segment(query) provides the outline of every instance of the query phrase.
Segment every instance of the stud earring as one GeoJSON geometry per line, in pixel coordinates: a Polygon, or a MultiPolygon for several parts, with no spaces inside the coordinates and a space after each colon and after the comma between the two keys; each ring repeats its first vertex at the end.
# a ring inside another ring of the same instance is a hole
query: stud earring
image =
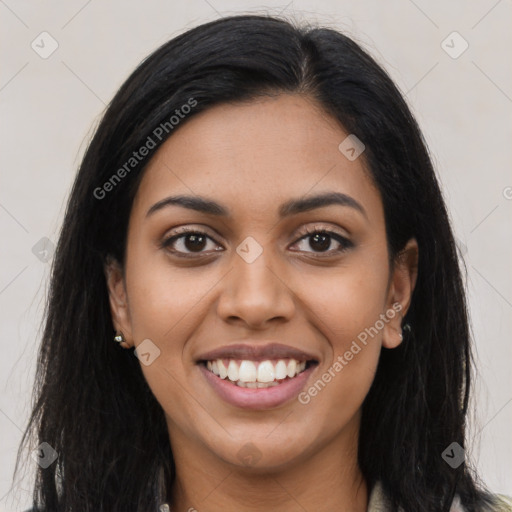
{"type": "Polygon", "coordinates": [[[128,348],[130,347],[126,346],[126,341],[122,332],[120,331],[116,331],[116,333],[114,337],[114,341],[124,348],[128,348]]]}
{"type": "Polygon", "coordinates": [[[121,343],[125,341],[124,336],[121,331],[116,331],[116,335],[114,337],[114,341],[118,342],[116,343],[121,343]]]}

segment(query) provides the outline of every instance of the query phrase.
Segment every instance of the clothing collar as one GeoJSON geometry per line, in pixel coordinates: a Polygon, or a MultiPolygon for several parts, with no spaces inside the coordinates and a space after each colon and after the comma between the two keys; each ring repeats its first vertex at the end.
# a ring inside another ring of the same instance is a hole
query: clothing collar
{"type": "Polygon", "coordinates": [[[385,495],[380,482],[376,482],[370,494],[367,512],[386,512],[390,509],[388,500],[385,495]]]}

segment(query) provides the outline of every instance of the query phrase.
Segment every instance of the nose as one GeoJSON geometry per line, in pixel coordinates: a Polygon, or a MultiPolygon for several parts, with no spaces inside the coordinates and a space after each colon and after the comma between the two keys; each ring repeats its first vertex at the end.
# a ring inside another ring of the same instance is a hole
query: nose
{"type": "Polygon", "coordinates": [[[249,263],[237,254],[233,254],[233,268],[223,281],[223,288],[218,301],[217,312],[221,319],[229,323],[239,323],[254,329],[260,329],[267,328],[271,322],[285,322],[291,319],[295,311],[295,305],[294,294],[282,271],[278,270],[276,264],[272,265],[270,250],[265,249],[257,259],[249,263]]]}

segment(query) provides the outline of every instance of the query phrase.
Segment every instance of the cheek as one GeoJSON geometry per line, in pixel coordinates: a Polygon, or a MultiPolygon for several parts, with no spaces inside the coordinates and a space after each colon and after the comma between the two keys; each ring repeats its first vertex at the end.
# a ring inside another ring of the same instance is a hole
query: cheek
{"type": "Polygon", "coordinates": [[[307,396],[303,396],[303,403],[308,402],[316,411],[316,423],[324,414],[324,420],[333,425],[343,424],[359,409],[372,383],[380,356],[383,325],[380,319],[385,307],[388,279],[388,275],[381,265],[374,264],[361,258],[357,264],[347,266],[323,276],[318,276],[309,280],[306,309],[314,313],[309,321],[316,325],[329,345],[331,353],[328,360],[319,369],[311,387],[305,390],[307,396]]]}
{"type": "MultiPolygon", "coordinates": [[[[147,339],[151,340],[157,348],[157,357],[148,365],[144,365],[141,358],[141,370],[154,396],[166,412],[172,412],[172,417],[183,418],[187,418],[198,398],[190,396],[185,383],[190,377],[187,373],[190,369],[184,362],[183,350],[187,340],[197,325],[197,314],[202,308],[201,299],[213,284],[209,278],[205,275],[204,285],[190,287],[190,278],[186,278],[176,269],[171,271],[170,266],[158,262],[159,258],[138,260],[135,256],[127,267],[131,280],[127,283],[130,300],[130,315],[133,335],[136,345],[147,339]]],[[[188,272],[184,269],[180,272],[188,272]]]]}
{"type": "Polygon", "coordinates": [[[303,290],[303,296],[307,298],[307,308],[314,312],[318,319],[318,324],[325,336],[331,343],[334,353],[343,353],[358,336],[368,328],[374,325],[384,311],[386,301],[388,282],[388,273],[381,263],[377,264],[373,258],[353,257],[354,262],[348,263],[336,270],[332,269],[327,273],[321,275],[317,272],[308,279],[307,290],[303,290]]]}
{"type": "Polygon", "coordinates": [[[182,383],[189,379],[191,369],[189,361],[184,360],[184,347],[206,314],[208,307],[208,294],[213,291],[220,278],[217,273],[197,268],[173,267],[164,254],[149,250],[148,245],[132,246],[126,263],[127,283],[132,334],[136,345],[147,339],[151,340],[158,349],[158,355],[150,365],[141,364],[141,368],[147,383],[164,410],[186,412],[197,399],[189,395],[182,383]]]}
{"type": "Polygon", "coordinates": [[[146,338],[154,339],[167,350],[178,349],[176,342],[169,345],[169,340],[179,341],[181,337],[178,333],[182,333],[192,317],[201,309],[203,300],[209,291],[215,284],[215,275],[205,269],[181,267],[173,266],[163,251],[159,249],[151,249],[149,242],[144,245],[135,246],[131,248],[130,258],[127,262],[127,274],[129,278],[127,284],[130,301],[130,315],[134,338],[136,342],[146,338]]]}

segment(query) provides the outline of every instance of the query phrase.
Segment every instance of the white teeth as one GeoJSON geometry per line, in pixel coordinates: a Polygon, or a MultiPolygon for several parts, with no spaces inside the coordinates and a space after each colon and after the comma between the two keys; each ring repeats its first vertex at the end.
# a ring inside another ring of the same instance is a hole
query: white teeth
{"type": "Polygon", "coordinates": [[[227,378],[241,387],[256,388],[267,387],[280,384],[276,381],[281,381],[287,378],[292,378],[305,370],[306,366],[306,361],[300,362],[294,359],[281,359],[274,363],[269,360],[258,362],[247,360],[242,360],[239,365],[236,360],[230,359],[226,369],[226,360],[219,359],[211,361],[207,361],[206,366],[213,373],[223,379],[227,378]]]}
{"type": "Polygon", "coordinates": [[[247,388],[262,388],[273,387],[279,385],[279,383],[275,381],[273,382],[266,383],[256,382],[252,382],[246,383],[240,380],[236,382],[236,386],[247,388]]]}
{"type": "Polygon", "coordinates": [[[292,359],[291,359],[288,364],[287,369],[287,373],[288,377],[292,378],[296,373],[297,364],[296,360],[292,359]]]}
{"type": "Polygon", "coordinates": [[[225,379],[227,377],[228,373],[227,369],[224,364],[222,360],[217,360],[217,363],[219,372],[219,376],[221,379],[225,379]]]}
{"type": "Polygon", "coordinates": [[[263,361],[258,365],[257,381],[265,383],[274,381],[275,377],[275,370],[274,366],[271,361],[263,361]]]}
{"type": "Polygon", "coordinates": [[[279,360],[275,367],[275,371],[276,377],[277,380],[284,379],[287,377],[287,367],[286,363],[282,360],[279,360]]]}
{"type": "Polygon", "coordinates": [[[257,370],[255,364],[251,361],[243,360],[239,366],[239,370],[238,379],[243,382],[248,383],[256,382],[257,378],[257,370]]]}
{"type": "Polygon", "coordinates": [[[230,381],[236,382],[239,378],[239,368],[237,363],[233,360],[232,359],[229,363],[227,370],[227,375],[230,381]]]}

